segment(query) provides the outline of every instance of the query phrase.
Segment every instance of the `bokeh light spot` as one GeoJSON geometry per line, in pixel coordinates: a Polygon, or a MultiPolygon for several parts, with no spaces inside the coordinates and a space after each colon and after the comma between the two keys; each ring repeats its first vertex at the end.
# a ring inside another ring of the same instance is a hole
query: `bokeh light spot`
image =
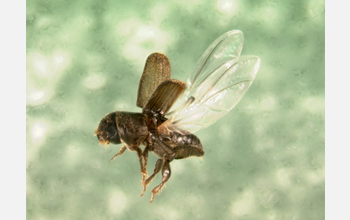
{"type": "Polygon", "coordinates": [[[36,122],[34,122],[31,127],[31,137],[34,144],[39,145],[45,140],[47,134],[48,128],[48,124],[46,122],[38,121],[36,122]]]}
{"type": "Polygon", "coordinates": [[[272,95],[266,95],[266,97],[265,95],[261,101],[260,110],[263,111],[271,111],[275,109],[276,107],[276,98],[272,95]]]}
{"type": "Polygon", "coordinates": [[[36,74],[43,76],[44,75],[48,73],[48,62],[46,57],[40,54],[33,54],[32,57],[28,57],[31,59],[32,59],[32,66],[34,69],[36,74]]]}
{"type": "Polygon", "coordinates": [[[115,214],[119,214],[126,208],[127,204],[127,199],[125,195],[121,192],[119,191],[115,191],[109,194],[111,195],[111,196],[109,200],[109,209],[111,213],[115,214]]]}
{"type": "Polygon", "coordinates": [[[162,30],[156,25],[148,25],[136,19],[130,19],[121,21],[116,29],[118,33],[120,33],[124,36],[127,41],[123,49],[123,55],[128,59],[137,61],[143,65],[146,57],[153,52],[157,51],[165,53],[167,47],[171,46],[172,41],[169,33],[162,30]]]}
{"type": "Polygon", "coordinates": [[[100,74],[92,74],[85,79],[84,84],[86,88],[91,89],[93,90],[98,89],[104,86],[106,82],[106,79],[100,74]]]}
{"type": "Polygon", "coordinates": [[[217,4],[217,8],[219,12],[226,14],[230,14],[234,13],[237,7],[237,5],[236,1],[230,0],[218,0],[217,4]]]}
{"type": "Polygon", "coordinates": [[[33,91],[33,92],[29,94],[29,99],[34,102],[36,102],[43,98],[45,94],[45,91],[43,90],[39,90],[41,91],[33,91]]]}
{"type": "Polygon", "coordinates": [[[255,207],[255,200],[254,195],[249,191],[245,191],[247,192],[243,192],[243,194],[238,197],[233,203],[231,207],[231,209],[233,216],[238,217],[246,215],[253,212],[253,207],[255,207]]]}
{"type": "Polygon", "coordinates": [[[313,97],[308,97],[304,98],[301,102],[301,107],[308,111],[308,112],[313,113],[324,113],[325,109],[325,102],[324,97],[318,96],[320,97],[315,96],[313,97]]]}

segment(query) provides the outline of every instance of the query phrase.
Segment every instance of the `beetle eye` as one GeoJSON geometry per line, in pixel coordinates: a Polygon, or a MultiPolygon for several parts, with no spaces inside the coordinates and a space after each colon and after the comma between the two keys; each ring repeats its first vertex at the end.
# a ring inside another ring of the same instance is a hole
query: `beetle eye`
{"type": "Polygon", "coordinates": [[[109,139],[114,136],[117,131],[114,125],[109,125],[106,132],[107,134],[107,138],[109,139]]]}
{"type": "Polygon", "coordinates": [[[109,125],[106,132],[107,134],[107,139],[108,139],[110,143],[117,144],[121,143],[118,132],[116,126],[112,125],[109,125]]]}

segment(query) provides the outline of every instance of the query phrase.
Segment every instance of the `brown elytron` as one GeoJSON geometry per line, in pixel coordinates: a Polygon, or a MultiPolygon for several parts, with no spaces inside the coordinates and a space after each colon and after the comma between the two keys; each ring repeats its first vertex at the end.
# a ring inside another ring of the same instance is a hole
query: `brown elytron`
{"type": "Polygon", "coordinates": [[[207,127],[223,116],[235,106],[250,86],[258,70],[261,60],[255,56],[240,56],[243,43],[243,33],[237,30],[233,30],[224,34],[211,44],[201,57],[189,77],[187,86],[183,81],[170,79],[170,62],[164,54],[158,53],[151,54],[147,59],[143,73],[140,80],[137,101],[137,106],[142,108],[142,113],[118,112],[109,113],[101,120],[95,133],[101,144],[123,144],[118,153],[113,156],[111,160],[115,159],[118,155],[122,155],[126,149],[137,152],[141,170],[143,190],[140,196],[144,194],[147,186],[160,170],[162,175],[162,181],[152,191],[151,203],[154,199],[155,195],[159,193],[171,175],[170,162],[175,159],[181,159],[193,156],[199,157],[205,155],[201,142],[193,133],[198,130],[207,127]],[[147,170],[148,152],[155,154],[158,158],[152,175],[148,176],[147,170]],[[145,146],[144,150],[140,149],[141,144],[145,146]]]}

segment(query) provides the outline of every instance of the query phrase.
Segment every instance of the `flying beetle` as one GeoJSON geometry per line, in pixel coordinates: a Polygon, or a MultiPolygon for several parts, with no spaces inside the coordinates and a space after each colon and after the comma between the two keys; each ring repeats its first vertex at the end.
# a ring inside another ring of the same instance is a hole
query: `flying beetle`
{"type": "Polygon", "coordinates": [[[140,196],[144,194],[147,186],[160,171],[163,179],[160,184],[153,188],[150,203],[154,200],[155,195],[159,193],[171,175],[170,163],[175,159],[182,159],[193,156],[201,157],[205,154],[200,139],[193,133],[210,125],[222,117],[234,107],[240,100],[250,86],[255,77],[260,65],[260,59],[256,56],[240,56],[244,41],[243,33],[238,30],[233,30],[224,34],[214,41],[199,59],[190,73],[186,83],[181,81],[170,78],[170,62],[164,54],[158,53],[153,53],[147,58],[143,73],[140,80],[137,97],[137,106],[142,108],[142,113],[136,113],[116,111],[108,114],[101,120],[95,133],[100,144],[123,144],[119,152],[113,156],[111,160],[123,154],[125,150],[136,151],[141,169],[143,190],[140,196]],[[148,176],[147,170],[148,152],[155,154],[158,158],[152,175],[148,176]],[[145,146],[144,150],[140,149],[141,144],[145,146]]]}

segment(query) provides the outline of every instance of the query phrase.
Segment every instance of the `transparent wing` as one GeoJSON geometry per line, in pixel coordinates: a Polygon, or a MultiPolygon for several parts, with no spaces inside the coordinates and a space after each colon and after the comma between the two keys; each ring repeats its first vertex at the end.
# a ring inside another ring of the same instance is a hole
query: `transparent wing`
{"type": "Polygon", "coordinates": [[[226,33],[213,42],[200,58],[189,76],[185,90],[176,102],[169,113],[166,116],[169,120],[163,125],[184,132],[189,132],[193,133],[212,124],[232,109],[240,100],[251,84],[260,66],[260,59],[256,56],[240,56],[243,44],[243,33],[237,29],[226,33]]]}

